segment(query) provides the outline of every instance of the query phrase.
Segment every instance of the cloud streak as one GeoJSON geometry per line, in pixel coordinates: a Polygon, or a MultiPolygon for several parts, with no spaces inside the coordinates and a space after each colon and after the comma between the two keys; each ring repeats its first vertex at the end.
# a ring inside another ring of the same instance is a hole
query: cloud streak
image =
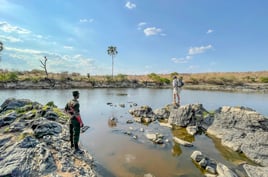
{"type": "Polygon", "coordinates": [[[212,45],[209,45],[205,46],[193,47],[189,48],[188,53],[188,55],[186,57],[178,58],[175,57],[171,58],[171,61],[175,63],[187,63],[192,59],[194,55],[196,55],[206,52],[208,50],[212,49],[212,45]]]}
{"type": "Polygon", "coordinates": [[[189,55],[194,55],[203,53],[208,50],[212,48],[212,45],[207,45],[207,46],[193,47],[190,48],[188,52],[189,55]]]}
{"type": "Polygon", "coordinates": [[[4,41],[7,41],[12,43],[23,42],[21,39],[14,37],[10,36],[6,36],[0,35],[0,39],[4,41]]]}
{"type": "Polygon", "coordinates": [[[183,58],[171,58],[171,62],[172,61],[175,63],[188,63],[188,61],[193,57],[189,56],[187,56],[183,58]]]}
{"type": "Polygon", "coordinates": [[[32,32],[28,30],[26,30],[26,29],[15,26],[13,26],[8,23],[4,21],[0,21],[0,30],[5,31],[3,32],[11,33],[13,32],[19,34],[28,34],[32,32]]]}
{"type": "Polygon", "coordinates": [[[94,19],[90,18],[92,19],[88,19],[84,18],[85,19],[80,19],[79,22],[82,23],[90,23],[94,22],[94,19]]]}
{"type": "Polygon", "coordinates": [[[140,22],[138,25],[138,30],[140,30],[148,23],[144,22],[140,22]]]}

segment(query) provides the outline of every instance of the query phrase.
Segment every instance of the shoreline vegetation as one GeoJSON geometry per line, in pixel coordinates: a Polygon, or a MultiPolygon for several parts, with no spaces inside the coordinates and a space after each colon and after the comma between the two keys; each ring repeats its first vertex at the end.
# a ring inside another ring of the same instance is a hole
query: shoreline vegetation
{"type": "Polygon", "coordinates": [[[43,70],[22,71],[14,71],[0,70],[0,89],[62,89],[81,88],[79,89],[88,88],[171,88],[172,79],[174,75],[182,76],[185,84],[184,89],[218,91],[232,91],[255,92],[259,92],[268,93],[268,71],[246,72],[224,72],[202,73],[179,73],[175,72],[168,74],[160,74],[152,73],[145,75],[128,75],[120,74],[113,76],[106,75],[102,76],[98,75],[82,75],[79,73],[70,73],[66,72],[58,73],[48,73],[47,76],[43,70]]]}

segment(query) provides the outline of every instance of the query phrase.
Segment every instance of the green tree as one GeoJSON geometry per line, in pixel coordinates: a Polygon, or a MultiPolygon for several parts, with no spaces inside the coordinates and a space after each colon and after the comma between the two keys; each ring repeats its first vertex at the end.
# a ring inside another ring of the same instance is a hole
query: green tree
{"type": "Polygon", "coordinates": [[[109,46],[107,51],[108,55],[112,56],[112,77],[113,79],[113,74],[114,62],[114,58],[118,53],[117,48],[114,46],[109,46]]]}

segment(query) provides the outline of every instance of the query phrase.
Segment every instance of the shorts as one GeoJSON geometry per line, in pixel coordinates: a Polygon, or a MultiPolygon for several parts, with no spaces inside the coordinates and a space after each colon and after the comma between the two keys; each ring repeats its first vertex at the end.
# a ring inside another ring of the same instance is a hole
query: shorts
{"type": "Polygon", "coordinates": [[[173,88],[173,94],[180,94],[181,90],[181,88],[177,87],[175,88],[173,88]]]}

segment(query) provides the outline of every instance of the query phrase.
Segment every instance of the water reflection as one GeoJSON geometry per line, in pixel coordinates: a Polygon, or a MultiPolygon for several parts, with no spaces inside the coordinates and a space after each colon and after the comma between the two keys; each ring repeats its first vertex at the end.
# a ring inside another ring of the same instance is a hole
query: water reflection
{"type": "Polygon", "coordinates": [[[214,143],[215,145],[215,149],[216,147],[219,151],[222,157],[224,157],[227,161],[231,162],[236,165],[240,165],[246,163],[253,165],[257,165],[256,163],[247,158],[244,154],[237,152],[235,152],[231,149],[225,146],[222,146],[221,144],[221,140],[215,137],[210,135],[210,137],[214,143]]]}
{"type": "Polygon", "coordinates": [[[111,127],[116,127],[117,123],[117,119],[114,117],[112,117],[108,119],[108,126],[111,127]]]}
{"type": "Polygon", "coordinates": [[[182,152],[182,151],[179,144],[175,143],[174,144],[172,150],[172,155],[175,156],[179,156],[182,152]]]}
{"type": "Polygon", "coordinates": [[[188,142],[193,142],[195,141],[195,137],[191,135],[188,133],[187,134],[186,128],[176,127],[172,129],[172,132],[173,136],[188,142]]]}

